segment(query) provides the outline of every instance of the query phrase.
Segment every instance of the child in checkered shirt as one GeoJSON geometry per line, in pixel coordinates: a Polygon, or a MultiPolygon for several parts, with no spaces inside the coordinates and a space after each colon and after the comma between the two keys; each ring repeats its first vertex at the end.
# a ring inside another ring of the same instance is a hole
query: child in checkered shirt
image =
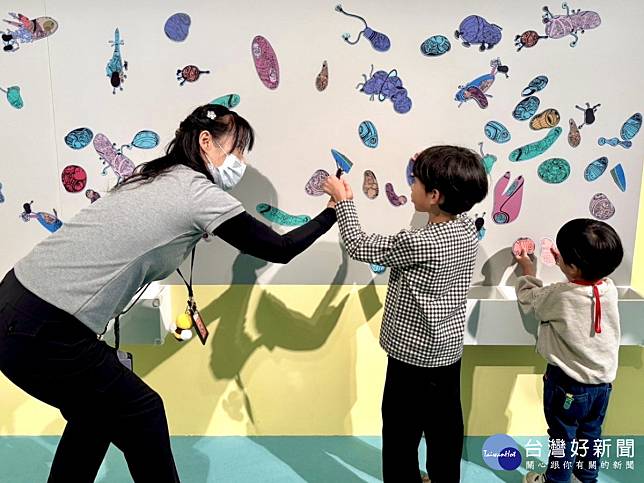
{"type": "Polygon", "coordinates": [[[382,403],[383,477],[385,482],[421,482],[418,458],[418,448],[423,432],[427,443],[427,474],[436,483],[459,482],[463,435],[463,422],[460,398],[460,363],[462,354],[467,292],[471,281],[478,247],[477,231],[474,222],[465,213],[486,197],[488,189],[488,182],[481,158],[471,150],[454,146],[433,146],[414,156],[411,200],[416,210],[428,214],[428,224],[420,229],[402,230],[394,235],[367,234],[361,229],[351,187],[345,178],[328,177],[323,189],[335,199],[339,230],[349,255],[354,259],[391,268],[379,343],[389,356],[382,403]]]}

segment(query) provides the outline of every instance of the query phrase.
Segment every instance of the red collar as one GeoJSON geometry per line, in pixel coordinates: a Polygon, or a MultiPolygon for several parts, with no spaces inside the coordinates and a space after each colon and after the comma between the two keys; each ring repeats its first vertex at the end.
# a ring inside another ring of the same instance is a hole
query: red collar
{"type": "Polygon", "coordinates": [[[576,285],[590,286],[601,285],[603,282],[604,281],[600,279],[600,280],[593,282],[591,282],[583,280],[571,280],[571,283],[578,284],[576,285]]]}
{"type": "Polygon", "coordinates": [[[601,333],[601,301],[599,291],[597,286],[602,284],[603,280],[592,282],[581,280],[571,280],[571,283],[584,286],[592,286],[595,303],[595,314],[594,327],[597,334],[601,333]]]}

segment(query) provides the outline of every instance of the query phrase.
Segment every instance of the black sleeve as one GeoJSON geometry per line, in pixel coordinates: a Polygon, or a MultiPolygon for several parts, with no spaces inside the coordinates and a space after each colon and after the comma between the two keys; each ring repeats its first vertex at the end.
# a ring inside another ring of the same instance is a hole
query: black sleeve
{"type": "Polygon", "coordinates": [[[271,228],[247,213],[245,211],[224,222],[215,229],[212,233],[242,252],[270,262],[281,263],[287,263],[307,248],[317,239],[329,230],[336,220],[336,214],[334,208],[327,208],[309,222],[283,235],[275,232],[271,228]]]}

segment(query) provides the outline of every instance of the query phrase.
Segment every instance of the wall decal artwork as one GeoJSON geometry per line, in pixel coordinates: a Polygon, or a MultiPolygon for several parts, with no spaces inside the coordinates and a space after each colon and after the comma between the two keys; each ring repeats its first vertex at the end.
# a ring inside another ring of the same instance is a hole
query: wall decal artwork
{"type": "Polygon", "coordinates": [[[392,205],[396,207],[402,206],[407,203],[407,197],[403,195],[398,196],[395,192],[392,183],[385,183],[385,190],[387,198],[392,205]]]}
{"type": "Polygon", "coordinates": [[[374,274],[381,274],[385,272],[386,268],[385,266],[374,264],[369,264],[369,266],[371,270],[374,274]]]}
{"type": "Polygon", "coordinates": [[[209,102],[209,104],[217,105],[221,105],[226,107],[232,109],[238,105],[239,105],[241,99],[238,94],[230,94],[221,96],[209,102]]]}
{"type": "Polygon", "coordinates": [[[569,121],[569,125],[568,142],[570,146],[574,148],[578,147],[581,141],[581,134],[577,126],[575,121],[571,118],[569,121]]]}
{"type": "Polygon", "coordinates": [[[321,92],[325,90],[328,85],[329,75],[328,64],[326,60],[324,60],[321,69],[317,76],[315,81],[316,89],[321,92]]]}
{"type": "Polygon", "coordinates": [[[358,133],[361,140],[365,146],[371,148],[375,148],[378,146],[379,138],[377,130],[374,124],[370,120],[366,120],[361,122],[358,129],[358,133]]]}
{"type": "Polygon", "coordinates": [[[362,92],[370,96],[372,102],[377,94],[378,100],[382,102],[386,99],[391,99],[394,105],[394,110],[399,113],[406,113],[412,108],[412,102],[407,94],[407,90],[403,86],[403,82],[398,76],[397,70],[393,69],[388,72],[381,70],[373,72],[374,67],[372,63],[369,76],[362,74],[366,81],[357,84],[356,88],[362,92]]]}
{"type": "Polygon", "coordinates": [[[171,40],[178,42],[183,42],[188,36],[191,23],[191,19],[189,15],[184,13],[175,13],[167,19],[164,25],[164,34],[171,40]]]}
{"type": "Polygon", "coordinates": [[[524,187],[524,180],[522,176],[517,177],[508,189],[511,173],[508,171],[499,179],[495,186],[494,195],[493,221],[498,224],[505,224],[513,222],[518,218],[521,209],[524,187]]]}
{"type": "Polygon", "coordinates": [[[87,189],[85,192],[85,196],[89,199],[92,204],[102,196],[99,193],[92,189],[87,189]]]}
{"type": "Polygon", "coordinates": [[[61,174],[61,179],[63,186],[68,193],[76,193],[82,191],[85,187],[87,183],[87,173],[83,167],[76,165],[68,165],[63,170],[61,174]]]}
{"type": "Polygon", "coordinates": [[[538,114],[533,117],[530,121],[530,129],[537,130],[551,128],[557,126],[560,120],[560,116],[559,112],[555,109],[549,108],[538,114]]]}
{"type": "Polygon", "coordinates": [[[508,67],[503,65],[498,57],[497,59],[492,60],[490,64],[492,68],[490,73],[481,76],[464,85],[460,85],[455,97],[455,101],[459,102],[458,107],[470,99],[474,99],[480,108],[487,108],[488,104],[488,97],[492,97],[487,92],[494,83],[497,72],[503,72],[508,79],[508,67]]]}
{"type": "Polygon", "coordinates": [[[47,230],[52,233],[58,230],[64,223],[58,218],[56,209],[53,209],[53,215],[46,212],[33,212],[31,206],[34,202],[23,203],[23,212],[20,214],[20,218],[25,222],[35,219],[47,230]]]}
{"type": "Polygon", "coordinates": [[[322,169],[317,169],[313,174],[307,182],[305,186],[305,191],[308,195],[313,196],[321,196],[325,194],[325,193],[322,187],[324,182],[330,175],[327,171],[322,169]]]}
{"type": "Polygon", "coordinates": [[[409,159],[409,160],[406,166],[405,173],[406,179],[409,186],[411,186],[414,182],[413,168],[414,164],[414,159],[409,159]]]}
{"type": "Polygon", "coordinates": [[[275,52],[269,41],[262,36],[258,35],[252,40],[251,51],[257,73],[262,83],[269,89],[274,90],[279,86],[280,76],[279,63],[275,52]]]}
{"type": "Polygon", "coordinates": [[[469,47],[473,44],[480,44],[479,49],[481,52],[492,48],[501,41],[502,35],[502,28],[496,24],[490,23],[482,17],[477,15],[471,15],[463,19],[455,33],[455,37],[462,40],[462,45],[469,47]]]}
{"type": "Polygon", "coordinates": [[[540,104],[539,98],[535,96],[529,96],[518,103],[513,110],[512,115],[516,120],[520,121],[524,121],[529,119],[534,116],[538,109],[540,104]]]}
{"type": "Polygon", "coordinates": [[[620,135],[624,141],[628,141],[632,140],[636,136],[640,130],[642,125],[642,113],[634,113],[630,118],[625,121],[620,130],[620,135]]]}
{"type": "Polygon", "coordinates": [[[502,144],[508,142],[511,138],[510,132],[508,130],[504,125],[497,121],[492,120],[486,123],[484,127],[484,132],[487,138],[497,143],[502,144]]]}
{"type": "Polygon", "coordinates": [[[52,18],[47,16],[30,19],[23,14],[10,12],[8,15],[14,20],[4,20],[5,23],[18,28],[15,30],[9,30],[4,31],[0,30],[1,37],[3,42],[3,52],[14,52],[19,49],[21,43],[29,43],[46,38],[54,34],[58,29],[58,22],[52,18]]]}
{"type": "Polygon", "coordinates": [[[153,131],[147,130],[142,130],[137,133],[133,138],[130,144],[123,146],[131,149],[134,147],[141,149],[152,149],[156,147],[159,143],[160,139],[158,134],[153,131]]]}
{"type": "Polygon", "coordinates": [[[256,211],[269,221],[278,224],[285,226],[299,226],[309,222],[312,219],[307,215],[291,215],[281,210],[266,203],[261,203],[256,206],[256,211]]]}
{"type": "Polygon", "coordinates": [[[485,221],[484,217],[485,217],[486,213],[485,212],[481,215],[475,214],[475,220],[474,224],[477,231],[477,237],[480,242],[484,239],[486,231],[487,231],[484,225],[485,221]]]}
{"type": "Polygon", "coordinates": [[[624,122],[620,130],[620,135],[622,140],[616,137],[608,139],[601,137],[597,140],[600,146],[607,144],[614,147],[619,145],[624,148],[628,149],[632,147],[632,139],[637,135],[641,128],[642,124],[642,114],[638,112],[634,114],[624,122]]]}
{"type": "Polygon", "coordinates": [[[12,86],[5,89],[0,87],[0,91],[6,94],[7,100],[11,106],[17,109],[24,107],[24,102],[21,95],[19,86],[12,86]]]}
{"type": "Polygon", "coordinates": [[[591,182],[596,180],[606,171],[608,164],[608,158],[604,157],[601,157],[591,162],[585,169],[584,174],[585,180],[591,182]]]}
{"type": "Polygon", "coordinates": [[[543,13],[542,20],[545,25],[545,32],[548,38],[555,39],[563,38],[570,35],[575,39],[570,43],[570,47],[575,47],[578,41],[578,34],[598,27],[601,23],[601,18],[596,12],[592,11],[570,10],[568,5],[565,1],[561,7],[566,10],[565,15],[553,15],[547,6],[543,7],[544,15],[543,13]]]}
{"type": "Polygon", "coordinates": [[[451,49],[451,45],[449,41],[445,36],[441,35],[436,35],[430,37],[421,43],[420,48],[422,54],[426,56],[433,57],[441,56],[446,53],[451,49]]]}
{"type": "Polygon", "coordinates": [[[92,140],[94,135],[91,129],[85,127],[81,127],[72,130],[65,136],[64,141],[67,146],[75,150],[79,150],[84,148],[90,144],[92,140]]]}
{"type": "Polygon", "coordinates": [[[593,106],[590,106],[590,103],[586,102],[585,105],[587,107],[581,107],[575,104],[575,108],[582,111],[584,114],[584,122],[577,127],[580,129],[585,125],[590,125],[594,123],[596,119],[595,114],[597,110],[602,104],[597,104],[593,106]]]}
{"type": "Polygon", "coordinates": [[[540,75],[531,80],[529,84],[522,91],[521,95],[525,97],[529,96],[544,89],[547,85],[549,81],[548,77],[544,75],[540,75]]]}
{"type": "Polygon", "coordinates": [[[540,39],[547,39],[549,36],[542,36],[537,32],[533,30],[528,30],[520,34],[515,36],[514,42],[516,47],[518,47],[517,50],[518,51],[525,47],[530,48],[536,45],[540,39]]]}
{"type": "Polygon", "coordinates": [[[379,192],[379,186],[374,172],[370,170],[365,170],[363,178],[362,190],[365,195],[368,199],[373,200],[378,196],[379,192]]]}
{"type": "Polygon", "coordinates": [[[558,184],[563,182],[569,177],[571,170],[570,164],[567,160],[560,158],[550,158],[539,165],[537,172],[540,179],[549,184],[558,184]]]}
{"type": "Polygon", "coordinates": [[[512,247],[512,251],[515,256],[520,256],[524,251],[526,255],[531,255],[535,253],[536,246],[534,240],[527,237],[517,238],[512,247]]]}
{"type": "Polygon", "coordinates": [[[520,35],[516,35],[515,40],[515,45],[519,52],[523,47],[530,48],[536,45],[540,39],[560,39],[568,36],[572,36],[574,40],[569,43],[570,47],[575,47],[579,39],[578,34],[598,27],[601,23],[601,19],[598,13],[592,11],[570,10],[568,5],[565,1],[561,7],[567,11],[562,15],[553,15],[547,6],[543,7],[542,21],[545,25],[545,37],[533,30],[529,30],[520,35]]]}
{"type": "Polygon", "coordinates": [[[359,32],[355,41],[350,41],[350,33],[343,33],[342,38],[349,44],[354,45],[358,43],[363,34],[369,41],[374,49],[380,52],[384,52],[390,49],[391,43],[389,38],[384,34],[370,28],[364,18],[354,14],[349,13],[343,9],[342,5],[338,4],[335,8],[335,10],[347,16],[359,19],[364,25],[364,29],[359,32]]]}
{"type": "Polygon", "coordinates": [[[617,164],[610,172],[613,179],[615,183],[622,192],[626,192],[626,177],[623,168],[621,164],[617,164]]]}
{"type": "Polygon", "coordinates": [[[176,74],[180,86],[182,86],[187,82],[191,83],[195,82],[200,78],[201,74],[209,74],[210,70],[203,71],[195,65],[187,65],[181,69],[177,69],[176,74]]]}
{"type": "Polygon", "coordinates": [[[133,162],[129,158],[122,154],[121,149],[117,149],[115,144],[113,144],[103,133],[98,133],[94,138],[93,145],[99,156],[105,165],[101,174],[106,176],[108,168],[111,168],[118,177],[119,182],[127,177],[131,176],[134,170],[135,166],[133,162]]]}
{"type": "Polygon", "coordinates": [[[510,161],[522,161],[531,159],[542,154],[553,145],[556,140],[558,139],[562,132],[562,127],[555,127],[549,131],[549,133],[543,139],[516,149],[510,153],[509,158],[510,161]]]}
{"type": "Polygon", "coordinates": [[[347,156],[340,152],[334,149],[331,149],[331,153],[336,163],[336,167],[338,171],[336,174],[339,176],[343,173],[345,174],[349,173],[353,165],[353,163],[347,156]]]}
{"type": "Polygon", "coordinates": [[[123,89],[123,84],[127,76],[125,72],[128,68],[128,62],[123,60],[121,55],[120,46],[124,45],[124,43],[120,37],[119,29],[116,27],[114,35],[114,41],[110,40],[109,43],[113,48],[113,52],[112,56],[108,62],[106,68],[106,74],[110,79],[110,84],[113,89],[113,94],[116,94],[117,87],[121,92],[123,89]]]}
{"type": "Polygon", "coordinates": [[[601,136],[598,140],[598,145],[602,146],[604,145],[608,145],[613,147],[618,146],[628,149],[632,147],[632,142],[627,140],[628,141],[623,141],[616,137],[611,138],[607,139],[601,136]]]}
{"type": "Polygon", "coordinates": [[[483,144],[481,141],[479,144],[480,152],[485,170],[488,175],[490,174],[493,166],[496,162],[497,161],[497,157],[491,154],[484,154],[483,149],[483,144]]]}
{"type": "Polygon", "coordinates": [[[611,218],[615,213],[615,207],[604,193],[598,193],[593,196],[590,202],[589,209],[592,216],[600,220],[605,220],[611,218]]]}
{"type": "Polygon", "coordinates": [[[553,240],[549,238],[542,238],[540,241],[540,259],[543,264],[551,267],[556,265],[556,260],[552,250],[556,248],[555,244],[553,240]]]}

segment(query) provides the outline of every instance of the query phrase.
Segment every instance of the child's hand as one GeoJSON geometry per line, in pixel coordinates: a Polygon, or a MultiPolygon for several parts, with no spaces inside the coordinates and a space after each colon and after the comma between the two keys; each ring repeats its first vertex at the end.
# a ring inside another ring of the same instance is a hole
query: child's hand
{"type": "Polygon", "coordinates": [[[352,191],[345,179],[339,179],[334,176],[328,176],[324,182],[323,186],[323,190],[332,197],[336,202],[352,199],[353,197],[352,191]]]}
{"type": "Polygon", "coordinates": [[[518,264],[523,270],[523,275],[536,276],[536,268],[534,263],[527,253],[523,248],[519,256],[515,255],[515,259],[518,264]]]}
{"type": "Polygon", "coordinates": [[[342,183],[343,182],[346,194],[348,200],[352,200],[353,198],[353,194],[352,189],[348,182],[344,176],[342,176],[341,179],[342,183]]]}

